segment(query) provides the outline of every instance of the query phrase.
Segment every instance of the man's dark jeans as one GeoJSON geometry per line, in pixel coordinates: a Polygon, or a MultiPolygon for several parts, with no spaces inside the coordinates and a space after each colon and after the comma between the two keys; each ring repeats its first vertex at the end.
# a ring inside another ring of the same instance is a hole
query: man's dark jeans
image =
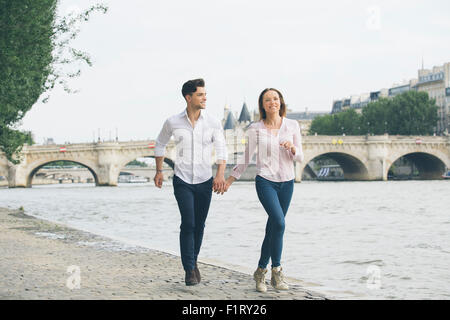
{"type": "Polygon", "coordinates": [[[178,177],[174,175],[173,180],[174,194],[177,201],[181,216],[180,237],[180,246],[182,263],[185,271],[190,271],[194,269],[201,246],[205,224],[212,196],[212,192],[213,178],[199,184],[189,184],[185,182],[178,177]]]}

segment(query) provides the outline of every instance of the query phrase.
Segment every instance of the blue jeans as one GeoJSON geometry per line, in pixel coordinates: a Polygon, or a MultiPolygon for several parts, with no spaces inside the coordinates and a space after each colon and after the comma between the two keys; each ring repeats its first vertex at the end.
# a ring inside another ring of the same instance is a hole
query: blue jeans
{"type": "Polygon", "coordinates": [[[261,249],[261,255],[258,264],[259,268],[266,268],[270,258],[272,261],[272,267],[276,267],[280,266],[281,257],[283,245],[283,239],[285,227],[285,219],[290,203],[292,196],[294,184],[294,180],[283,182],[272,182],[258,175],[255,179],[256,190],[259,199],[268,215],[265,233],[265,237],[261,249]]]}
{"type": "Polygon", "coordinates": [[[174,194],[177,201],[181,216],[180,235],[180,247],[182,264],[185,271],[190,271],[194,269],[202,242],[205,224],[212,196],[212,191],[213,177],[205,182],[198,184],[189,184],[185,182],[178,177],[174,175],[173,180],[174,194]]]}

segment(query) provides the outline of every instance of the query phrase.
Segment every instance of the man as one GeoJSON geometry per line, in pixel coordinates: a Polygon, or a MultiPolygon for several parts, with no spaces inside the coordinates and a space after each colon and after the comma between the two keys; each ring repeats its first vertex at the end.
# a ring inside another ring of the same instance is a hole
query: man
{"type": "Polygon", "coordinates": [[[173,182],[174,192],[181,216],[180,237],[180,247],[182,264],[185,271],[185,282],[187,286],[199,284],[201,278],[197,263],[197,258],[200,250],[206,220],[212,195],[212,191],[223,194],[225,186],[224,174],[227,157],[226,145],[221,123],[204,112],[206,105],[206,97],[205,84],[203,79],[188,80],[182,87],[182,93],[187,105],[184,111],[167,119],[156,141],[155,148],[155,155],[157,171],[153,181],[158,188],[162,188],[163,178],[162,169],[165,147],[173,135],[176,145],[176,155],[173,182]],[[211,158],[213,143],[215,148],[218,167],[216,177],[212,178],[211,158]]]}

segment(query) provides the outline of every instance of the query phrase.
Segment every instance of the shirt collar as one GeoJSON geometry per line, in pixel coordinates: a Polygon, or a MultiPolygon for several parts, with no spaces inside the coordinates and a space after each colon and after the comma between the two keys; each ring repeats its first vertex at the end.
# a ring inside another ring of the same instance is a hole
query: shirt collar
{"type": "MultiPolygon", "coordinates": [[[[181,114],[181,116],[183,116],[187,118],[188,120],[187,107],[181,114]]],[[[200,110],[200,114],[199,119],[202,118],[200,119],[204,119],[204,110],[200,110]]]]}

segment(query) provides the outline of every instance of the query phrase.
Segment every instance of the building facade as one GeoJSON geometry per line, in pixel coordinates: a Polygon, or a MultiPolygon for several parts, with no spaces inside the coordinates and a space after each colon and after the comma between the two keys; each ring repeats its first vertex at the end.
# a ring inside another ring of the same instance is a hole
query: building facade
{"type": "Polygon", "coordinates": [[[436,134],[447,134],[450,130],[450,61],[442,66],[435,66],[430,70],[422,68],[418,70],[418,78],[407,81],[400,84],[394,85],[390,88],[386,88],[371,92],[344,98],[339,100],[334,100],[332,106],[332,113],[344,111],[351,108],[360,113],[362,109],[369,103],[377,100],[381,98],[391,98],[408,91],[416,91],[427,92],[430,98],[435,100],[438,107],[438,122],[436,125],[436,134]]]}
{"type": "Polygon", "coordinates": [[[293,112],[289,110],[288,111],[286,115],[286,117],[290,119],[297,120],[300,126],[302,135],[308,135],[311,124],[314,119],[315,118],[319,116],[327,115],[330,113],[328,112],[311,112],[307,110],[306,108],[304,112],[293,112]]]}
{"type": "Polygon", "coordinates": [[[418,82],[416,86],[417,91],[423,91],[428,93],[429,97],[435,99],[438,107],[438,113],[437,134],[445,133],[448,134],[450,127],[450,61],[442,66],[436,66],[429,70],[421,68],[418,73],[418,82]]]}

